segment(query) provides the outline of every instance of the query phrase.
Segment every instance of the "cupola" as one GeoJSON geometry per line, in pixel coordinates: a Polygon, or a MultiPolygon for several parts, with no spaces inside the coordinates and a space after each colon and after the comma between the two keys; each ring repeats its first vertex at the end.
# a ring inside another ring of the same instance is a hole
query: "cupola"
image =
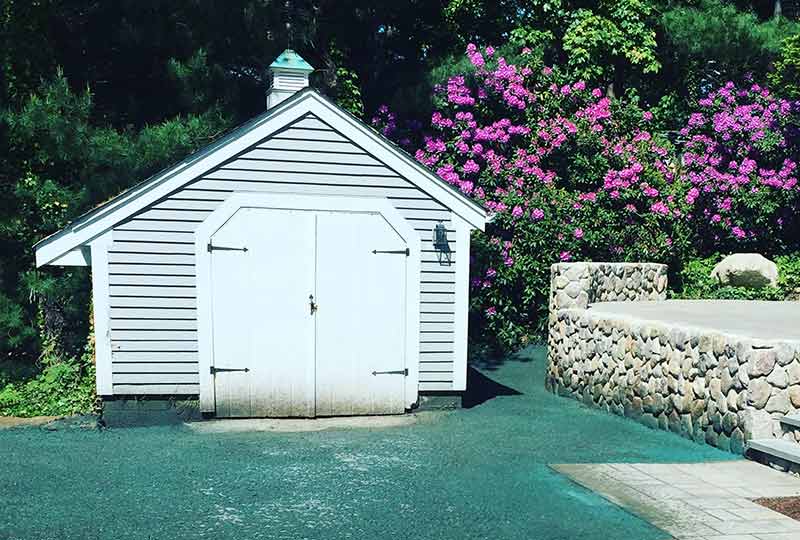
{"type": "Polygon", "coordinates": [[[306,62],[298,53],[291,49],[287,49],[276,58],[269,67],[270,83],[267,93],[267,109],[271,108],[283,101],[298,91],[309,86],[309,74],[314,71],[313,67],[306,62]]]}

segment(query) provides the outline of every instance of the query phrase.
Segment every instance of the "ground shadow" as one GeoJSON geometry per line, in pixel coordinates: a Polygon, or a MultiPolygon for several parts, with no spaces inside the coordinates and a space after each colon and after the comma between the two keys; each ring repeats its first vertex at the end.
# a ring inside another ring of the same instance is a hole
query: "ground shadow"
{"type": "Polygon", "coordinates": [[[522,393],[514,389],[499,383],[488,377],[473,367],[469,367],[467,373],[467,389],[462,398],[462,406],[465,408],[472,408],[498,396],[503,396],[522,395],[522,393]]]}
{"type": "Polygon", "coordinates": [[[542,346],[538,344],[532,344],[513,353],[506,353],[487,350],[475,350],[479,348],[470,346],[469,357],[470,364],[477,367],[482,370],[496,370],[505,364],[511,362],[524,363],[533,362],[536,358],[537,351],[542,346]]]}

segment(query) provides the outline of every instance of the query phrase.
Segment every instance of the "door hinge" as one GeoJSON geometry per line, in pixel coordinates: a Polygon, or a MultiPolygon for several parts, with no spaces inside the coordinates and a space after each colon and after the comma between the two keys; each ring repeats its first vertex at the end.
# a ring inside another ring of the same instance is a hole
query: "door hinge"
{"type": "Polygon", "coordinates": [[[210,367],[210,372],[212,375],[221,372],[250,372],[249,368],[220,368],[213,366],[210,367]]]}
{"type": "Polygon", "coordinates": [[[207,247],[208,252],[217,251],[217,250],[222,251],[238,251],[247,252],[248,248],[244,247],[238,248],[240,247],[235,247],[215,246],[208,242],[207,247]]]}
{"type": "Polygon", "coordinates": [[[407,248],[403,250],[373,250],[372,254],[403,254],[407,256],[410,256],[410,250],[411,249],[407,248]]]}
{"type": "Polygon", "coordinates": [[[380,375],[401,375],[408,376],[408,368],[400,370],[382,371],[373,371],[372,374],[373,376],[380,375]]]}

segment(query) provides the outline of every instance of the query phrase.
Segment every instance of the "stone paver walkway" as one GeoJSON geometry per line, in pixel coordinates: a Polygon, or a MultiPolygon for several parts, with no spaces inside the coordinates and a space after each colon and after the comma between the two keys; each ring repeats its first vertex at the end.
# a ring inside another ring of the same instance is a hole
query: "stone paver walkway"
{"type": "Polygon", "coordinates": [[[800,540],[800,522],[754,503],[751,498],[800,496],[800,479],[749,461],[741,460],[728,462],[687,464],[575,464],[553,465],[554,469],[582,485],[600,494],[679,539],[705,540],[800,540]]]}

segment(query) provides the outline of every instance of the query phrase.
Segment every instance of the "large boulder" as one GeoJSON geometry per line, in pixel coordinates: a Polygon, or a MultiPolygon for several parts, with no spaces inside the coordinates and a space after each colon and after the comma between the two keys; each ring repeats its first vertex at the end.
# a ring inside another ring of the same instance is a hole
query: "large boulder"
{"type": "Polygon", "coordinates": [[[727,256],[715,266],[710,277],[717,279],[721,284],[726,285],[754,288],[760,288],[768,285],[776,286],[778,281],[778,270],[776,264],[758,253],[738,253],[727,256]]]}

